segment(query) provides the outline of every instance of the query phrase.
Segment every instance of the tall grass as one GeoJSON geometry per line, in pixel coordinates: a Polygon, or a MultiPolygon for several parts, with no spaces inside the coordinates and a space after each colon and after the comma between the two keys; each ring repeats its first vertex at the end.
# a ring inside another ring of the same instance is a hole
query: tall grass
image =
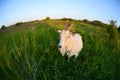
{"type": "Polygon", "coordinates": [[[59,41],[59,34],[55,32],[56,27],[58,29],[62,29],[62,28],[56,25],[51,27],[50,25],[43,24],[39,24],[35,25],[35,29],[33,30],[32,31],[31,27],[25,28],[25,30],[17,30],[7,33],[0,34],[0,80],[112,80],[116,79],[119,80],[120,78],[120,54],[119,43],[115,44],[111,42],[113,40],[109,40],[109,35],[106,31],[105,29],[98,27],[94,27],[94,26],[83,23],[75,23],[77,24],[75,30],[79,33],[80,33],[83,39],[84,47],[77,59],[74,59],[74,57],[72,57],[70,63],[67,63],[67,56],[63,57],[60,53],[57,48],[57,45],[59,41]]]}

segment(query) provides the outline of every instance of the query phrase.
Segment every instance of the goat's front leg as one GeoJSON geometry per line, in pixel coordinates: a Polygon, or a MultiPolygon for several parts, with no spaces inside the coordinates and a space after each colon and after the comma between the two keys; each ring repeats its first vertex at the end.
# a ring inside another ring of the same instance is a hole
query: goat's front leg
{"type": "Polygon", "coordinates": [[[66,53],[68,57],[68,64],[70,61],[70,54],[67,50],[66,53]]]}

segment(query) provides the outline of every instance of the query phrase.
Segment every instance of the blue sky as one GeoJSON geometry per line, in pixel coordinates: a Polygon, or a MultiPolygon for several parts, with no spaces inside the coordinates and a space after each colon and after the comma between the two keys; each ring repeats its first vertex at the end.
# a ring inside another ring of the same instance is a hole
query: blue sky
{"type": "Polygon", "coordinates": [[[34,20],[39,20],[44,18],[48,16],[51,18],[60,18],[67,17],[76,19],[80,19],[80,20],[84,19],[93,20],[97,20],[101,21],[105,23],[108,23],[108,20],[117,20],[117,25],[120,25],[120,0],[0,0],[0,26],[4,25],[8,26],[9,25],[14,24],[18,22],[22,22],[34,20]]]}

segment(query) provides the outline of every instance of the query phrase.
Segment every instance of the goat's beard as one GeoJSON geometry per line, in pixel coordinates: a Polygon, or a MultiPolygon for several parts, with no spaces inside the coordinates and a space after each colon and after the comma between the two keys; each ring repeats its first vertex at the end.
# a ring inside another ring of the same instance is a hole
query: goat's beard
{"type": "Polygon", "coordinates": [[[65,54],[66,49],[65,48],[63,49],[59,49],[63,57],[65,54]]]}

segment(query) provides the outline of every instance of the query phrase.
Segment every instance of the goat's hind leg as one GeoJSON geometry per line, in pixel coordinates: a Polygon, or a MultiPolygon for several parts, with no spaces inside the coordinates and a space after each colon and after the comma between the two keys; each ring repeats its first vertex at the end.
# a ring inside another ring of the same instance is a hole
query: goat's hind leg
{"type": "Polygon", "coordinates": [[[68,64],[70,61],[70,57],[68,55],[68,64]]]}
{"type": "Polygon", "coordinates": [[[75,56],[76,59],[78,57],[78,53],[76,53],[75,56]]]}

